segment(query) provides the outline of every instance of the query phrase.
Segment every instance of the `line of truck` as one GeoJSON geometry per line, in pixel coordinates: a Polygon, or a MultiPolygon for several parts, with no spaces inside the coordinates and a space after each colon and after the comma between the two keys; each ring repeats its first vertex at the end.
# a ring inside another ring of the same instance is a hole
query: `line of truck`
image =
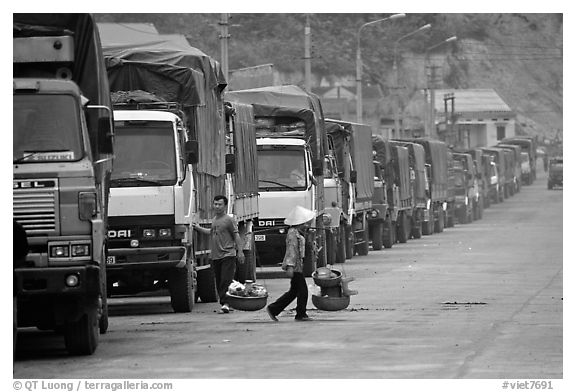
{"type": "Polygon", "coordinates": [[[498,146],[466,150],[450,149],[443,141],[428,139],[389,140],[374,133],[368,125],[324,117],[319,97],[296,86],[274,86],[228,92],[219,62],[183,41],[158,35],[145,42],[124,43],[100,42],[97,25],[89,14],[14,14],[14,111],[13,218],[25,230],[30,249],[25,261],[14,266],[15,319],[18,326],[63,331],[66,349],[73,354],[93,354],[108,326],[108,297],[167,289],[174,312],[190,312],[196,302],[218,301],[208,239],[191,230],[194,223],[210,226],[212,198],[220,194],[228,196],[228,213],[237,220],[247,262],[237,270],[237,281],[255,280],[260,270],[282,263],[287,228],[283,220],[294,206],[301,205],[317,213],[306,242],[304,271],[309,277],[317,267],[335,264],[435,232],[482,217],[483,209],[514,194],[535,178],[535,141],[524,138],[504,139],[498,146]]]}

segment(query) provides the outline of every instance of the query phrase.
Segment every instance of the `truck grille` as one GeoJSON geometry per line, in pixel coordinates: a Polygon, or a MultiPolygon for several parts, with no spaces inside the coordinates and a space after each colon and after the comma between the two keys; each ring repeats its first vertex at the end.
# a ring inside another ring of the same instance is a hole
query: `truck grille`
{"type": "Polygon", "coordinates": [[[13,195],[13,216],[24,228],[28,235],[37,235],[52,234],[56,232],[56,227],[57,223],[56,218],[57,192],[57,180],[46,180],[14,180],[13,195]]]}

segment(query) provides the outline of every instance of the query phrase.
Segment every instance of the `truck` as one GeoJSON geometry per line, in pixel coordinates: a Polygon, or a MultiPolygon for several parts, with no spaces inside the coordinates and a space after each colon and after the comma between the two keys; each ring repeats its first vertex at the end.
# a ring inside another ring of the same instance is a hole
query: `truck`
{"type": "MultiPolygon", "coordinates": [[[[335,168],[326,165],[326,157],[328,150],[328,143],[321,103],[318,97],[294,85],[283,85],[225,92],[227,101],[252,105],[254,112],[259,173],[259,217],[254,228],[257,256],[260,265],[272,267],[280,264],[284,255],[287,227],[284,223],[285,216],[295,207],[299,205],[315,212],[316,216],[307,237],[304,264],[304,274],[309,277],[317,268],[327,265],[326,248],[326,231],[340,226],[339,220],[332,220],[332,216],[325,211],[324,179],[338,174],[332,172],[335,168]]],[[[342,237],[337,237],[337,247],[342,248],[342,237]]]]}
{"type": "Polygon", "coordinates": [[[423,234],[428,235],[434,232],[438,233],[443,231],[447,220],[447,215],[449,198],[448,169],[448,150],[446,144],[439,140],[424,138],[411,139],[412,142],[420,144],[424,147],[426,159],[426,164],[429,169],[428,186],[430,194],[430,204],[429,213],[425,215],[423,225],[423,234]]]}
{"type": "Polygon", "coordinates": [[[402,146],[408,148],[409,157],[410,179],[410,187],[413,201],[412,202],[413,208],[411,225],[412,229],[411,236],[416,239],[421,238],[422,234],[422,228],[425,216],[428,212],[430,202],[429,201],[428,177],[426,172],[424,148],[419,144],[411,142],[393,140],[391,144],[402,146]]]}
{"type": "Polygon", "coordinates": [[[513,155],[514,187],[514,193],[520,192],[522,185],[522,148],[517,145],[502,143],[500,143],[495,146],[502,148],[512,151],[513,155]]]}
{"type": "Polygon", "coordinates": [[[483,153],[489,155],[492,161],[495,165],[497,173],[498,183],[496,189],[496,194],[492,201],[496,203],[502,202],[508,197],[508,193],[506,185],[506,176],[505,159],[504,155],[505,153],[503,149],[483,147],[482,148],[483,153]]]}
{"type": "Polygon", "coordinates": [[[563,187],[563,157],[552,157],[549,161],[549,170],[548,175],[547,186],[548,190],[550,190],[557,186],[563,187]]]}
{"type": "Polygon", "coordinates": [[[454,160],[455,180],[456,208],[456,215],[460,224],[470,223],[474,220],[481,218],[480,205],[481,202],[472,154],[454,152],[453,155],[454,160]]]}
{"type": "Polygon", "coordinates": [[[106,333],[108,326],[105,264],[107,247],[106,229],[108,209],[109,180],[113,159],[113,120],[108,83],[97,27],[90,14],[13,14],[13,217],[25,230],[29,247],[27,258],[14,269],[14,278],[17,312],[17,327],[32,327],[63,332],[65,347],[71,355],[88,355],[93,354],[99,343],[99,335],[106,333]]]}
{"type": "Polygon", "coordinates": [[[254,220],[258,215],[256,180],[257,173],[255,136],[251,109],[224,103],[223,93],[226,83],[218,64],[196,48],[156,37],[154,41],[120,46],[104,42],[111,91],[119,97],[114,110],[117,131],[116,148],[119,156],[113,167],[110,197],[110,215],[108,229],[110,243],[107,261],[109,295],[132,295],[143,291],[169,290],[172,308],[176,312],[190,312],[196,301],[215,302],[218,298],[213,271],[209,260],[210,248],[209,238],[193,231],[193,222],[205,227],[211,225],[213,197],[225,194],[229,200],[227,213],[235,217],[247,256],[245,265],[251,271],[241,270],[243,279],[255,276],[255,258],[251,233],[254,220]]]}
{"type": "MultiPolygon", "coordinates": [[[[351,234],[345,237],[349,242],[348,250],[361,255],[367,255],[369,250],[369,244],[372,236],[369,230],[368,217],[372,209],[372,199],[374,191],[373,169],[372,156],[366,152],[372,149],[372,128],[368,125],[330,119],[326,119],[327,133],[333,144],[333,156],[337,159],[338,174],[345,186],[342,189],[343,211],[339,218],[340,228],[351,234]]],[[[379,250],[382,246],[377,241],[372,243],[375,250],[379,250]]],[[[326,196],[326,206],[331,205],[330,200],[326,196]]],[[[327,241],[327,247],[330,252],[330,241],[327,241]]],[[[328,195],[327,188],[324,195],[328,195]]]]}
{"type": "Polygon", "coordinates": [[[460,151],[472,155],[475,176],[478,187],[479,198],[477,214],[479,220],[482,217],[484,209],[488,208],[490,204],[489,190],[490,186],[490,157],[483,154],[481,148],[473,148],[475,149],[464,150],[460,151]]]}
{"type": "Polygon", "coordinates": [[[529,157],[530,175],[524,175],[523,178],[524,184],[531,185],[536,178],[536,161],[537,157],[536,152],[536,142],[533,137],[527,136],[515,136],[510,138],[505,138],[499,141],[502,143],[517,145],[521,147],[523,152],[527,152],[529,157]]]}
{"type": "MultiPolygon", "coordinates": [[[[376,165],[375,184],[375,190],[374,195],[378,200],[373,200],[374,211],[369,218],[369,231],[375,233],[382,233],[382,242],[385,248],[391,248],[397,241],[397,226],[398,224],[400,192],[398,185],[395,181],[395,176],[393,150],[394,148],[389,140],[380,135],[372,135],[372,144],[374,161],[376,165]],[[376,191],[379,187],[381,183],[385,197],[382,196],[376,191]],[[382,211],[385,205],[386,211],[382,211]]],[[[376,238],[376,234],[372,237],[376,238]]]]}

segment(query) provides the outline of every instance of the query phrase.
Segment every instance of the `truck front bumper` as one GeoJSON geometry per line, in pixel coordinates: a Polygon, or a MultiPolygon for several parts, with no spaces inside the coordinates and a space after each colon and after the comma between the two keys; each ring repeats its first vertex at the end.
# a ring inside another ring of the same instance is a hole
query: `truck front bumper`
{"type": "Polygon", "coordinates": [[[15,269],[14,273],[16,293],[18,297],[23,297],[42,296],[51,294],[66,295],[96,295],[100,293],[100,267],[93,265],[86,266],[52,267],[33,268],[33,267],[15,269]],[[77,285],[71,285],[72,282],[77,282],[77,285]]]}
{"type": "Polygon", "coordinates": [[[166,246],[162,247],[130,248],[124,248],[108,249],[107,261],[106,268],[111,271],[118,270],[127,269],[150,268],[155,267],[159,268],[166,267],[176,267],[178,268],[186,266],[186,248],[183,246],[166,246]]]}

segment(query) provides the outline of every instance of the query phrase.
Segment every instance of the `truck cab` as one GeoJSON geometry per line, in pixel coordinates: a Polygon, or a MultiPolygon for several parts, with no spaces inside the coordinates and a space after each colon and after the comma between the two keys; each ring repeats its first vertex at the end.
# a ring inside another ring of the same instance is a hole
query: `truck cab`
{"type": "Polygon", "coordinates": [[[194,158],[194,152],[187,150],[187,136],[181,117],[169,111],[151,110],[115,110],[115,127],[117,131],[115,145],[117,156],[111,176],[111,182],[108,228],[109,248],[107,260],[108,291],[111,295],[128,294],[155,290],[166,287],[170,291],[172,307],[178,312],[189,312],[193,305],[194,284],[192,247],[190,223],[193,218],[196,197],[190,163],[194,158]]]}
{"type": "Polygon", "coordinates": [[[109,92],[96,25],[89,14],[14,14],[13,65],[13,218],[25,229],[29,250],[26,259],[13,269],[17,312],[17,326],[63,331],[65,346],[69,353],[77,355],[90,355],[97,349],[100,335],[108,330],[108,316],[105,267],[108,178],[113,159],[113,131],[109,92]]]}

